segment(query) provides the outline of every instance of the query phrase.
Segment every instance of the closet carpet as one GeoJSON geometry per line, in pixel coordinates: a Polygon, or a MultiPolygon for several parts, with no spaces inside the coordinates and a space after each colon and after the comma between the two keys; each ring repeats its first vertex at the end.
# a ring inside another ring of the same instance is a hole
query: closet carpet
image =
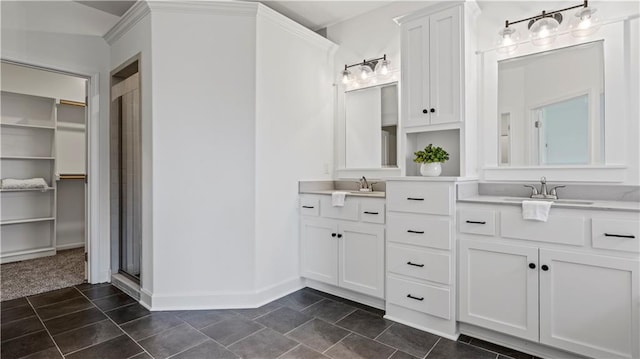
{"type": "Polygon", "coordinates": [[[26,296],[37,294],[80,284],[84,282],[84,248],[77,248],[68,250],[60,251],[54,256],[4,264],[0,265],[0,280],[1,284],[0,297],[0,301],[5,301],[26,296]]]}

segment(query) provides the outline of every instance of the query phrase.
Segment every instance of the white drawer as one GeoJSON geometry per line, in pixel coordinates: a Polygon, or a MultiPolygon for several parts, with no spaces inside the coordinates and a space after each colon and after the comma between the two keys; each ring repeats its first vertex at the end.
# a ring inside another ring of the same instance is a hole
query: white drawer
{"type": "Polygon", "coordinates": [[[351,197],[347,196],[344,202],[344,206],[340,207],[336,206],[332,206],[332,197],[329,195],[325,196],[322,196],[320,203],[321,208],[320,213],[322,217],[340,219],[347,220],[358,221],[359,216],[358,210],[359,204],[358,199],[351,197]]]}
{"type": "Polygon", "coordinates": [[[300,197],[300,214],[306,216],[319,216],[320,212],[320,207],[319,209],[320,204],[319,197],[316,196],[302,195],[300,197]]]}
{"type": "Polygon", "coordinates": [[[360,217],[362,222],[376,223],[381,224],[385,224],[385,204],[383,200],[377,199],[366,199],[360,198],[360,217]]]}
{"type": "Polygon", "coordinates": [[[450,319],[450,290],[445,288],[441,288],[393,277],[387,277],[387,299],[390,303],[446,319],[450,319]]]}
{"type": "Polygon", "coordinates": [[[389,244],[387,247],[387,270],[394,273],[419,279],[446,284],[450,284],[450,255],[435,253],[424,250],[412,249],[389,244]]]}
{"type": "Polygon", "coordinates": [[[489,210],[480,210],[462,209],[458,211],[458,228],[459,232],[464,233],[485,235],[492,236],[496,234],[495,215],[495,211],[489,210]]]}
{"type": "Polygon", "coordinates": [[[585,244],[585,218],[581,216],[574,216],[562,214],[552,208],[547,222],[532,221],[523,219],[521,211],[502,211],[500,220],[501,236],[507,238],[511,238],[527,240],[532,240],[544,242],[582,246],[585,244]]]}
{"type": "Polygon", "coordinates": [[[391,181],[387,183],[387,196],[388,208],[390,211],[409,212],[443,215],[451,215],[451,185],[447,183],[402,182],[391,181]]]}
{"type": "Polygon", "coordinates": [[[640,253],[640,222],[632,220],[624,220],[604,219],[592,218],[592,244],[593,248],[632,252],[640,253]]]}
{"type": "Polygon", "coordinates": [[[389,212],[387,215],[387,240],[393,242],[415,245],[448,250],[450,249],[451,235],[451,223],[449,218],[435,218],[422,215],[398,213],[389,212]]]}

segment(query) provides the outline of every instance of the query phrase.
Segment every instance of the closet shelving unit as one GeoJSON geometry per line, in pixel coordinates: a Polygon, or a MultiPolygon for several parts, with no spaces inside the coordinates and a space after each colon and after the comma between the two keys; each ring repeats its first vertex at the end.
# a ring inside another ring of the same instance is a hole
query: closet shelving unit
{"type": "Polygon", "coordinates": [[[5,263],[56,254],[56,185],[54,173],[56,166],[56,99],[2,91],[1,95],[2,107],[0,119],[0,174],[2,178],[12,178],[21,179],[39,177],[44,178],[49,187],[42,189],[0,189],[1,206],[0,219],[0,262],[5,263]]]}

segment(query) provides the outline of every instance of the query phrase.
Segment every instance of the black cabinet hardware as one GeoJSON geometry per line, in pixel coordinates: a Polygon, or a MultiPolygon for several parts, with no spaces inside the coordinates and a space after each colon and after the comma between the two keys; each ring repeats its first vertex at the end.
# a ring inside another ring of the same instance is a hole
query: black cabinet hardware
{"type": "Polygon", "coordinates": [[[409,265],[422,268],[423,266],[424,268],[424,264],[419,264],[413,263],[410,261],[406,263],[408,264],[406,265],[409,265]]]}
{"type": "Polygon", "coordinates": [[[424,201],[424,198],[416,198],[408,197],[407,200],[418,201],[424,201]]]}
{"type": "Polygon", "coordinates": [[[430,111],[431,113],[435,113],[436,109],[435,111],[435,108],[431,108],[430,111]]]}
{"type": "Polygon", "coordinates": [[[333,237],[336,237],[337,234],[335,233],[331,233],[332,238],[333,237]]]}
{"type": "Polygon", "coordinates": [[[549,269],[550,268],[546,265],[542,265],[541,268],[543,271],[548,271],[549,269]]]}
{"type": "Polygon", "coordinates": [[[604,233],[605,236],[608,237],[628,238],[630,238],[632,239],[636,237],[633,235],[622,235],[616,234],[604,233]]]}
{"type": "Polygon", "coordinates": [[[424,297],[417,297],[410,295],[412,294],[407,294],[407,297],[415,300],[422,301],[424,300],[424,297]]]}
{"type": "Polygon", "coordinates": [[[486,222],[484,221],[473,221],[467,220],[466,223],[475,224],[486,224],[486,222]]]}
{"type": "Polygon", "coordinates": [[[365,211],[364,213],[367,214],[377,215],[380,213],[376,212],[365,211]]]}
{"type": "Polygon", "coordinates": [[[338,239],[339,238],[342,238],[343,235],[341,234],[337,234],[338,239]]]}
{"type": "Polygon", "coordinates": [[[536,264],[534,263],[529,263],[529,268],[534,269],[536,268],[536,264]]]}
{"type": "Polygon", "coordinates": [[[423,234],[424,234],[424,231],[423,231],[407,230],[408,233],[423,234]]]}
{"type": "Polygon", "coordinates": [[[428,110],[427,109],[423,109],[422,112],[423,114],[427,114],[428,112],[428,110]]]}
{"type": "Polygon", "coordinates": [[[302,206],[303,208],[312,209],[315,207],[313,206],[302,206]]]}

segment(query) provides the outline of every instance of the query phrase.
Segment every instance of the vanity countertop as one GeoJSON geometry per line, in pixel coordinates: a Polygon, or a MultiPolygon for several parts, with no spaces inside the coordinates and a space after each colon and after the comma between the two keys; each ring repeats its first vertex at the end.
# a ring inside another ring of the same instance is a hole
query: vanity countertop
{"type": "MultiPolygon", "coordinates": [[[[640,212],[640,203],[632,201],[618,201],[588,200],[560,199],[552,204],[552,208],[584,209],[605,210],[614,210],[621,211],[640,212]],[[569,202],[564,204],[563,201],[569,202]]],[[[529,198],[483,195],[482,195],[477,195],[457,200],[458,202],[465,203],[478,203],[495,204],[517,206],[521,206],[522,200],[534,200],[529,198]]]]}
{"type": "Polygon", "coordinates": [[[300,191],[299,194],[313,194],[326,195],[330,195],[334,192],[340,191],[345,192],[347,196],[363,197],[382,198],[386,198],[386,192],[380,191],[372,191],[368,192],[364,191],[360,192],[361,191],[338,190],[309,190],[307,191],[300,191]]]}

